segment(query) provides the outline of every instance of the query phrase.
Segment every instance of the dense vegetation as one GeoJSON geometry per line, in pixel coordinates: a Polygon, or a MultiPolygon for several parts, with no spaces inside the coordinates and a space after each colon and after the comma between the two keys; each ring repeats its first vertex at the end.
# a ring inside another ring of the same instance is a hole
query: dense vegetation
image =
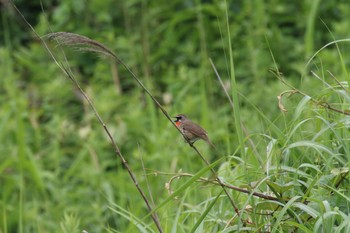
{"type": "Polygon", "coordinates": [[[325,1],[314,0],[298,1],[204,1],[194,0],[182,1],[50,0],[44,1],[13,1],[21,13],[41,37],[52,32],[64,31],[86,36],[103,44],[115,53],[134,73],[171,116],[183,113],[206,128],[217,150],[213,150],[203,140],[194,144],[211,165],[207,165],[193,149],[185,143],[181,135],[123,65],[98,54],[57,46],[57,41],[44,39],[58,62],[54,61],[42,42],[8,0],[1,2],[0,53],[0,184],[1,189],[0,210],[0,233],[21,232],[159,232],[134,184],[87,100],[59,66],[65,65],[93,102],[104,123],[115,140],[152,207],[164,232],[350,232],[349,163],[350,150],[349,143],[349,60],[350,4],[347,0],[325,1]],[[216,181],[217,175],[226,186],[227,195],[216,181]]]}

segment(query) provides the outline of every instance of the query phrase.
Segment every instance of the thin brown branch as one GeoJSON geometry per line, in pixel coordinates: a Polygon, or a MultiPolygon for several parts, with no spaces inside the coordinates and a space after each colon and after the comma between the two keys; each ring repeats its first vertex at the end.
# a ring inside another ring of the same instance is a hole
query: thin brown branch
{"type": "MultiPolygon", "coordinates": [[[[242,188],[229,184],[224,184],[227,188],[243,193],[255,196],[266,200],[281,201],[281,199],[273,196],[257,192],[242,188]]],[[[154,174],[173,175],[169,180],[168,183],[167,188],[170,194],[171,192],[172,194],[171,185],[174,180],[184,177],[192,177],[195,175],[188,173],[182,173],[172,174],[168,173],[154,172],[156,173],[151,173],[154,174]]],[[[209,183],[217,185],[220,185],[217,181],[202,177],[198,178],[198,182],[209,183]]],[[[283,202],[288,202],[289,198],[283,198],[283,202]]]]}
{"type": "Polygon", "coordinates": [[[329,103],[325,102],[317,101],[315,103],[320,106],[329,110],[345,115],[350,115],[350,112],[347,110],[342,110],[332,107],[329,103]]]}
{"type": "Polygon", "coordinates": [[[341,82],[328,70],[327,71],[331,76],[343,90],[350,96],[350,93],[347,88],[345,88],[341,82]]]}

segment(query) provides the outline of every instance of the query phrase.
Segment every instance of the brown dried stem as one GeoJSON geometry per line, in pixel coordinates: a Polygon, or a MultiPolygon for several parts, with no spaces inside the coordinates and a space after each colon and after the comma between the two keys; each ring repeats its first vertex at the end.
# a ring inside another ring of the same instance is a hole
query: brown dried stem
{"type": "MultiPolygon", "coordinates": [[[[230,189],[243,193],[250,194],[254,196],[259,197],[266,200],[281,201],[279,198],[261,193],[242,188],[229,184],[225,183],[224,186],[230,189]]],[[[184,177],[192,177],[195,175],[188,173],[179,173],[177,174],[171,174],[173,175],[169,180],[167,187],[168,190],[170,194],[172,193],[171,186],[172,182],[176,179],[184,177]]],[[[201,176],[198,180],[198,182],[209,183],[217,185],[219,184],[217,181],[202,177],[201,176]]],[[[157,174],[161,174],[170,175],[169,173],[164,173],[156,172],[157,174]]],[[[284,198],[283,202],[287,202],[289,200],[286,198],[284,198]]]]}

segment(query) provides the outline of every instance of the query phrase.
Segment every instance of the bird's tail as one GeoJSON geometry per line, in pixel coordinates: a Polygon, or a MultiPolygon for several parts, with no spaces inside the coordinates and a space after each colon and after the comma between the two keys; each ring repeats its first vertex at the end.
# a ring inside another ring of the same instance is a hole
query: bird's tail
{"type": "Polygon", "coordinates": [[[215,145],[211,142],[209,138],[207,138],[206,142],[216,150],[217,149],[215,145]]]}

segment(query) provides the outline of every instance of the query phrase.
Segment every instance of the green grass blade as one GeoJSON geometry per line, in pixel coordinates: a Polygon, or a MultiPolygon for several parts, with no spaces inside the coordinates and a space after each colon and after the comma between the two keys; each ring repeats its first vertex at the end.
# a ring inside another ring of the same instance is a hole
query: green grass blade
{"type": "Polygon", "coordinates": [[[241,127],[240,111],[239,98],[238,87],[236,81],[234,64],[233,55],[233,48],[231,42],[230,26],[229,21],[228,6],[226,1],[225,0],[226,19],[227,29],[228,41],[229,55],[230,63],[229,61],[230,69],[230,76],[231,82],[232,98],[234,106],[234,119],[236,131],[239,143],[241,155],[244,160],[245,158],[245,151],[244,138],[243,131],[241,127]]]}
{"type": "Polygon", "coordinates": [[[219,198],[223,191],[223,189],[210,204],[201,215],[195,224],[192,228],[190,232],[190,233],[194,233],[198,227],[203,221],[205,217],[206,217],[209,212],[213,207],[219,198]]]}
{"type": "Polygon", "coordinates": [[[308,18],[307,23],[306,31],[305,36],[305,50],[306,54],[304,55],[308,56],[313,52],[314,46],[314,37],[315,31],[314,33],[315,24],[315,20],[317,11],[320,1],[321,0],[315,0],[310,4],[312,4],[308,18]]]}
{"type": "Polygon", "coordinates": [[[296,196],[294,197],[288,201],[288,202],[278,214],[276,219],[276,223],[275,221],[274,226],[272,230],[272,233],[276,232],[278,228],[279,227],[282,220],[285,215],[290,208],[297,200],[301,198],[300,196],[296,196]]]}

